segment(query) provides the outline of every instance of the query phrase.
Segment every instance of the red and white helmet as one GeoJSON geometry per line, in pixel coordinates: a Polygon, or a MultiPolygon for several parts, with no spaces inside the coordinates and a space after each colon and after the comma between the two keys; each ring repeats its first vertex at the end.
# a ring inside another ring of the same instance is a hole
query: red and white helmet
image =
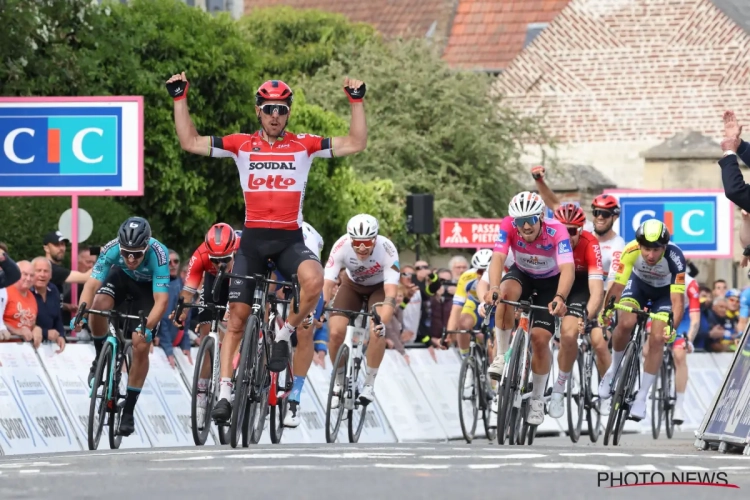
{"type": "Polygon", "coordinates": [[[231,226],[225,223],[217,223],[210,228],[205,237],[205,242],[208,252],[210,258],[221,259],[232,255],[236,249],[238,239],[234,230],[231,226]]]}
{"type": "Polygon", "coordinates": [[[278,80],[270,80],[263,83],[256,92],[256,105],[261,106],[266,101],[285,101],[291,107],[293,100],[293,93],[290,87],[282,81],[278,80]]]}

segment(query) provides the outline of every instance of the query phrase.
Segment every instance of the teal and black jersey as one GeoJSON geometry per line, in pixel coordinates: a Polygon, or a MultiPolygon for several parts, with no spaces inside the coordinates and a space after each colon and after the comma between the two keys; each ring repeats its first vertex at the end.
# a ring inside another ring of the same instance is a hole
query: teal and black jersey
{"type": "Polygon", "coordinates": [[[105,280],[112,266],[117,266],[136,282],[153,282],[153,293],[168,293],[168,288],[170,281],[168,251],[166,246],[154,238],[150,238],[145,257],[139,266],[134,270],[129,270],[120,252],[120,246],[118,240],[114,239],[104,246],[93,268],[91,277],[99,281],[105,280]]]}

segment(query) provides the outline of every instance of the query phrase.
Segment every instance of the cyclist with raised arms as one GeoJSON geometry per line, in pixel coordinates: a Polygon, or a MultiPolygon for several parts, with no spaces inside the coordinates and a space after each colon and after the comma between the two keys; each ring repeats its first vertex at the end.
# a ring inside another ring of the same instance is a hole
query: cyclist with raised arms
{"type": "MultiPolygon", "coordinates": [[[[181,296],[185,302],[191,302],[197,294],[199,303],[223,305],[227,304],[229,291],[229,285],[227,281],[222,282],[219,288],[217,301],[215,301],[212,292],[216,275],[222,264],[226,266],[225,271],[231,272],[233,261],[234,252],[239,248],[240,238],[232,227],[225,223],[219,223],[212,226],[206,234],[203,242],[194,252],[189,262],[181,296]]],[[[199,423],[204,422],[207,403],[206,392],[211,374],[210,358],[206,356],[199,376],[198,385],[197,409],[196,416],[199,423]]],[[[208,334],[212,319],[211,309],[198,309],[198,318],[199,332],[201,339],[208,334]]],[[[177,320],[178,324],[184,324],[188,313],[186,308],[177,320]]],[[[228,386],[223,386],[225,392],[223,396],[229,399],[231,395],[226,393],[228,386]]]]}
{"type": "Polygon", "coordinates": [[[562,417],[565,409],[564,397],[565,389],[578,353],[578,340],[584,308],[587,312],[588,323],[587,328],[597,321],[597,315],[601,307],[603,298],[603,272],[601,262],[601,253],[597,239],[589,232],[582,229],[587,219],[582,209],[571,202],[559,206],[554,212],[555,219],[565,225],[571,241],[575,266],[575,280],[567,301],[568,311],[561,324],[560,347],[558,356],[559,374],[552,391],[549,408],[549,415],[556,419],[562,417]]]}
{"type": "MultiPolygon", "coordinates": [[[[670,241],[670,232],[660,220],[650,219],[641,224],[636,233],[636,239],[627,244],[621,257],[614,284],[607,293],[605,304],[613,297],[622,303],[640,309],[650,300],[652,304],[650,310],[662,319],[652,321],[638,394],[629,412],[631,418],[637,421],[646,417],[647,396],[662,362],[664,342],[674,342],[674,332],[666,328],[669,318],[668,313],[672,310],[674,328],[678,328],[684,313],[686,262],[681,249],[670,241]]],[[[637,320],[636,314],[620,311],[613,335],[613,347],[612,362],[599,385],[599,398],[606,399],[611,398],[611,385],[637,320]]],[[[600,317],[600,323],[605,324],[608,320],[605,314],[612,311],[604,311],[600,317]]]]}
{"type": "MultiPolygon", "coordinates": [[[[384,303],[377,310],[382,322],[377,328],[371,320],[371,330],[366,359],[367,364],[365,384],[358,398],[364,404],[374,401],[374,382],[385,352],[384,326],[389,323],[395,310],[400,274],[400,268],[398,252],[392,242],[387,238],[379,234],[379,225],[377,219],[367,214],[359,214],[350,219],[347,225],[347,234],[343,235],[333,246],[325,268],[324,301],[337,309],[353,311],[359,311],[364,297],[368,299],[368,307],[375,303],[384,303]],[[330,303],[335,281],[342,268],[345,269],[335,299],[330,303]]],[[[344,339],[349,320],[345,315],[333,312],[329,318],[329,353],[332,363],[344,339]]],[[[342,387],[338,380],[334,387],[331,408],[338,408],[342,387]]]]}
{"type": "MultiPolygon", "coordinates": [[[[552,360],[549,344],[555,329],[553,316],[562,317],[568,312],[566,305],[575,277],[573,253],[567,230],[564,225],[553,219],[544,219],[545,206],[539,194],[528,192],[520,192],[509,203],[509,215],[502,220],[489,270],[491,285],[483,300],[491,304],[493,292],[498,291],[498,298],[514,301],[530,298],[533,290],[538,291],[537,304],[548,304],[548,312],[534,311],[530,334],[533,354],[531,365],[533,386],[527,423],[540,426],[544,419],[544,394],[552,360]],[[511,247],[515,257],[515,263],[503,278],[503,271],[505,260],[511,247]]],[[[501,379],[505,364],[504,356],[509,347],[510,334],[516,320],[513,308],[500,303],[496,310],[497,354],[488,371],[492,379],[501,379]]]]}
{"type": "MultiPolygon", "coordinates": [[[[475,253],[471,260],[471,268],[460,275],[453,298],[453,303],[450,315],[445,330],[452,331],[458,328],[464,330],[472,330],[477,329],[481,326],[482,320],[477,314],[480,301],[476,291],[479,281],[485,274],[492,258],[492,249],[482,249],[475,253]]],[[[470,339],[468,335],[458,335],[457,344],[462,359],[468,356],[469,352],[470,339]]],[[[494,317],[490,324],[494,327],[494,317]]]]}
{"type": "MultiPolygon", "coordinates": [[[[325,138],[308,134],[292,134],[285,132],[292,109],[293,92],[287,84],[279,80],[270,80],[260,86],[255,95],[255,113],[260,123],[260,130],[251,134],[238,133],[225,136],[200,136],[191,119],[186,101],[189,85],[184,72],[173,76],[166,81],[167,90],[174,101],[174,121],[180,145],[185,151],[204,156],[231,158],[236,162],[245,202],[245,227],[239,250],[235,256],[234,273],[242,275],[262,275],[266,273],[269,259],[275,263],[278,270],[286,276],[298,275],[301,296],[298,313],[291,312],[284,325],[277,330],[267,368],[274,373],[286,369],[290,353],[289,347],[291,336],[315,307],[323,285],[323,270],[318,258],[305,244],[301,227],[304,193],[313,159],[347,156],[363,151],[367,143],[367,129],[363,100],[367,89],[363,81],[345,78],[343,88],[351,103],[351,118],[349,134],[343,137],[325,138]]],[[[254,297],[255,284],[253,280],[231,279],[229,290],[230,315],[221,355],[220,393],[226,396],[228,391],[221,386],[232,387],[233,355],[241,339],[254,297]]],[[[227,422],[231,414],[231,403],[225,396],[220,398],[211,415],[217,423],[227,422]]],[[[298,332],[298,344],[312,343],[313,329],[298,332]]]]}
{"type": "MultiPolygon", "coordinates": [[[[118,307],[131,295],[134,299],[132,305],[133,311],[143,310],[147,314],[146,325],[138,325],[132,337],[133,358],[129,373],[126,397],[118,433],[123,436],[128,436],[134,432],[134,410],[149,369],[149,355],[151,344],[160,321],[164,315],[168,306],[169,264],[167,247],[152,237],[150,225],[144,218],[131,217],[120,226],[118,237],[103,247],[81,294],[80,302],[89,304],[88,308],[96,310],[109,311],[118,307]]],[[[78,325],[74,325],[75,318],[71,320],[71,328],[79,332],[82,325],[88,321],[97,356],[89,374],[89,384],[91,385],[97,360],[107,336],[108,328],[108,318],[98,315],[87,315],[78,325]]]]}

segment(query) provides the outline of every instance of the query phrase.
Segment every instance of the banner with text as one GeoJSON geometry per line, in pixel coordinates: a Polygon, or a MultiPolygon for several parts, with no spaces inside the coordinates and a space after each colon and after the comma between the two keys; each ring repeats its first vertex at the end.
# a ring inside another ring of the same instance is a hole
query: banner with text
{"type": "Polygon", "coordinates": [[[454,218],[443,218],[440,222],[440,246],[444,248],[492,248],[499,232],[502,219],[476,219],[454,218]]]}

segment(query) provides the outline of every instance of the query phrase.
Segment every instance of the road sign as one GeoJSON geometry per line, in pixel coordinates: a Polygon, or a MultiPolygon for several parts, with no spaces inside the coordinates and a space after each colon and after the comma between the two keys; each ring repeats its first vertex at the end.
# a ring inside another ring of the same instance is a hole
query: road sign
{"type": "MultiPolygon", "coordinates": [[[[79,208],[78,211],[78,237],[77,242],[81,243],[85,241],[91,236],[93,229],[93,220],[91,216],[86,210],[79,208]]],[[[58,223],[58,228],[65,238],[72,242],[73,240],[73,226],[72,222],[73,209],[67,209],[61,216],[58,223]]]]}
{"type": "Polygon", "coordinates": [[[499,232],[502,219],[473,219],[451,218],[443,218],[440,222],[440,246],[444,248],[492,248],[499,232]]]}
{"type": "Polygon", "coordinates": [[[143,98],[139,96],[128,97],[80,97],[0,98],[0,196],[80,195],[143,196],[143,98]]]}
{"type": "Polygon", "coordinates": [[[723,258],[732,257],[734,231],[732,204],[720,190],[644,191],[609,190],[605,192],[618,198],[621,208],[620,218],[614,228],[627,242],[635,239],[635,232],[643,221],[653,218],[659,219],[666,224],[672,236],[671,240],[681,248],[687,258],[723,258]]]}

